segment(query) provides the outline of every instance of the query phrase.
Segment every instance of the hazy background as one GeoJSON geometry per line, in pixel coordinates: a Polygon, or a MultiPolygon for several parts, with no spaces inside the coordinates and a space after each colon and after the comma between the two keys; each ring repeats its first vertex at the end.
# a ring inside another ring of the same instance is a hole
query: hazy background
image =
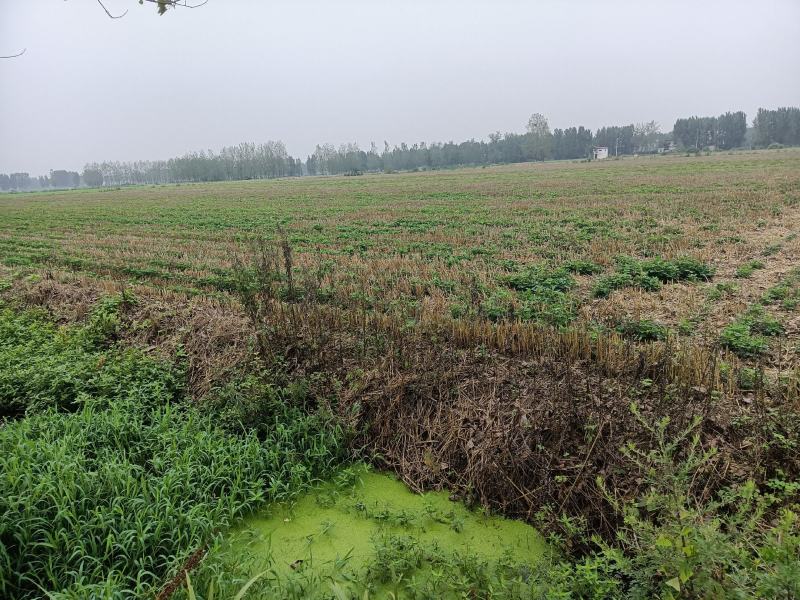
{"type": "Polygon", "coordinates": [[[95,0],[0,0],[0,55],[28,49],[22,58],[0,61],[0,172],[27,171],[35,176],[57,168],[80,170],[87,161],[155,159],[246,141],[284,140],[290,153],[304,158],[321,142],[395,143],[480,138],[495,130],[522,132],[531,112],[545,113],[552,127],[613,125],[656,119],[668,132],[677,116],[716,115],[729,110],[745,110],[751,123],[757,108],[800,103],[800,4],[797,0],[723,1],[555,1],[275,0],[210,0],[203,8],[174,10],[159,18],[154,5],[140,6],[136,0],[106,0],[106,5],[114,14],[130,9],[125,19],[110,20],[95,0]]]}

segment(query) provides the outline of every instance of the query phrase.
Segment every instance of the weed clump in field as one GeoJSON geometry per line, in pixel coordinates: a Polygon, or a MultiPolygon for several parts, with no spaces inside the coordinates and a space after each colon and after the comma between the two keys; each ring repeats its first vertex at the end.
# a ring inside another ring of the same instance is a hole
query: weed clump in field
{"type": "Polygon", "coordinates": [[[779,283],[768,290],[763,295],[761,300],[762,304],[780,303],[780,307],[786,310],[795,310],[800,302],[800,268],[795,268],[779,283]]]}
{"type": "Polygon", "coordinates": [[[517,316],[524,321],[536,322],[557,327],[563,327],[570,323],[575,317],[577,302],[569,292],[576,284],[574,279],[566,267],[552,269],[542,265],[534,265],[522,271],[503,277],[502,282],[519,293],[519,307],[517,316]]]}
{"type": "Polygon", "coordinates": [[[739,278],[749,278],[756,270],[764,268],[764,262],[757,260],[752,260],[738,267],[735,272],[734,277],[739,278]]]}
{"type": "Polygon", "coordinates": [[[51,407],[60,410],[74,410],[86,399],[109,402],[119,399],[143,400],[156,397],[163,401],[173,401],[182,395],[183,383],[180,372],[169,366],[151,359],[134,350],[109,346],[116,333],[119,322],[117,298],[101,302],[91,315],[87,326],[78,328],[59,328],[33,313],[17,314],[9,309],[0,311],[0,417],[17,417],[28,411],[38,411],[51,407]]]}
{"type": "Polygon", "coordinates": [[[731,282],[718,282],[707,290],[706,294],[709,300],[713,301],[717,301],[723,298],[723,297],[732,295],[738,290],[738,286],[731,282]]]}
{"type": "MultiPolygon", "coordinates": [[[[592,557],[603,565],[601,572],[617,572],[626,583],[626,593],[609,597],[706,598],[710,597],[793,598],[800,594],[800,520],[793,501],[800,491],[800,484],[780,478],[771,479],[760,487],[752,480],[723,489],[713,498],[703,500],[692,485],[715,461],[717,449],[702,446],[697,432],[702,418],[696,417],[689,426],[676,434],[668,434],[668,419],[649,424],[634,404],[634,417],[651,432],[655,443],[651,449],[644,449],[630,443],[623,450],[644,481],[643,492],[635,502],[621,503],[609,488],[605,493],[609,503],[624,516],[624,523],[618,532],[619,547],[602,544],[592,557]]],[[[605,490],[605,483],[600,477],[597,484],[605,490]]]]}
{"type": "Polygon", "coordinates": [[[552,292],[566,292],[575,286],[575,281],[566,268],[550,269],[542,265],[534,265],[518,273],[504,277],[503,282],[509,287],[516,290],[544,294],[552,292]]]}
{"type": "Polygon", "coordinates": [[[591,261],[577,259],[568,261],[563,264],[563,268],[568,272],[583,275],[591,275],[599,273],[603,271],[603,267],[591,261]]]}
{"type": "Polygon", "coordinates": [[[667,328],[661,324],[651,320],[626,320],[619,324],[616,329],[622,336],[641,342],[656,341],[661,341],[666,339],[668,332],[667,328]]]}
{"type": "Polygon", "coordinates": [[[782,334],[784,330],[783,326],[776,318],[765,311],[761,306],[755,305],[748,310],[746,314],[724,328],[721,333],[720,340],[722,345],[742,357],[753,357],[762,354],[768,350],[769,346],[765,336],[776,336],[782,334]]]}
{"type": "Polygon", "coordinates": [[[616,290],[627,287],[637,287],[647,291],[657,291],[663,283],[669,283],[683,281],[703,281],[713,278],[714,268],[702,262],[690,257],[680,257],[673,260],[666,260],[659,257],[642,261],[626,256],[621,256],[616,259],[616,272],[599,280],[595,285],[593,292],[594,297],[606,297],[616,290]]]}

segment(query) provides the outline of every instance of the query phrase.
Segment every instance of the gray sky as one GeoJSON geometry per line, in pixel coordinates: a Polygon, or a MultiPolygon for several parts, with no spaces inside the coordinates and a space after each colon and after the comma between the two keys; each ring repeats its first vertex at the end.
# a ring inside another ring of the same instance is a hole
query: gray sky
{"type": "Polygon", "coordinates": [[[552,126],[623,124],[654,119],[669,131],[676,117],[744,109],[750,122],[758,106],[800,105],[800,4],[799,0],[720,1],[574,0],[535,1],[493,0],[211,0],[200,9],[171,11],[160,18],[152,5],[140,6],[136,0],[105,0],[112,13],[130,9],[125,19],[110,20],[95,0],[0,0],[0,55],[28,49],[22,58],[0,61],[0,172],[27,171],[35,176],[59,168],[80,170],[87,161],[167,158],[188,151],[252,141],[283,140],[292,155],[305,157],[317,143],[369,142],[442,141],[484,137],[491,131],[522,131],[531,112],[545,113],[552,126]]]}

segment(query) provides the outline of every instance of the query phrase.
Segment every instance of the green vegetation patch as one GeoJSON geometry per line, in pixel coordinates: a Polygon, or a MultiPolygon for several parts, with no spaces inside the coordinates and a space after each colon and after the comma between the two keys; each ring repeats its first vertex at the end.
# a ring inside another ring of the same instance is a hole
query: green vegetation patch
{"type": "Polygon", "coordinates": [[[63,410],[74,410],[85,400],[109,402],[122,399],[143,402],[168,402],[177,399],[182,392],[182,377],[171,366],[153,360],[134,350],[106,346],[116,331],[118,320],[113,300],[101,303],[92,315],[88,326],[77,328],[60,328],[34,313],[17,314],[9,309],[0,310],[0,417],[17,417],[28,411],[36,412],[51,407],[63,410]]]}
{"type": "Polygon", "coordinates": [[[795,268],[779,283],[765,292],[761,300],[762,304],[773,304],[778,303],[783,310],[795,310],[800,304],[800,268],[795,268]]]}
{"type": "Polygon", "coordinates": [[[751,260],[738,267],[735,272],[734,277],[739,278],[749,278],[757,270],[761,269],[765,266],[763,262],[759,260],[751,260]]]}
{"type": "Polygon", "coordinates": [[[481,306],[481,313],[492,321],[514,318],[559,327],[567,326],[575,317],[577,306],[577,299],[569,292],[577,283],[566,267],[550,268],[545,265],[537,264],[500,278],[502,285],[517,291],[516,303],[514,294],[502,288],[493,291],[481,306]]]}
{"type": "Polygon", "coordinates": [[[769,347],[766,337],[777,336],[782,334],[784,330],[783,326],[775,317],[768,313],[760,305],[754,305],[741,317],[723,329],[720,336],[720,344],[742,357],[753,357],[765,353],[769,347]]]}
{"type": "Polygon", "coordinates": [[[713,267],[691,257],[680,257],[672,260],[668,260],[658,257],[642,261],[626,256],[621,256],[616,258],[616,272],[608,276],[599,279],[595,285],[593,292],[594,297],[606,297],[616,290],[628,287],[637,287],[647,291],[657,291],[663,283],[670,283],[682,281],[705,281],[712,278],[715,271],[713,267]]]}
{"type": "Polygon", "coordinates": [[[626,320],[619,324],[616,329],[622,336],[641,342],[654,341],[660,341],[666,339],[668,332],[667,328],[661,324],[651,320],[626,320]]]}
{"type": "Polygon", "coordinates": [[[270,399],[276,396],[250,390],[267,399],[259,406],[265,427],[258,431],[247,429],[237,417],[248,412],[230,405],[240,400],[223,389],[215,395],[219,404],[202,411],[188,403],[179,403],[181,372],[131,350],[124,351],[99,334],[109,322],[109,303],[102,303],[86,327],[58,328],[32,313],[0,312],[0,399],[7,421],[0,430],[0,596],[11,598],[83,598],[152,597],[173,569],[239,518],[269,501],[285,499],[328,471],[341,457],[341,435],[328,419],[270,399]],[[219,426],[235,422],[241,434],[235,435],[219,426]]]}

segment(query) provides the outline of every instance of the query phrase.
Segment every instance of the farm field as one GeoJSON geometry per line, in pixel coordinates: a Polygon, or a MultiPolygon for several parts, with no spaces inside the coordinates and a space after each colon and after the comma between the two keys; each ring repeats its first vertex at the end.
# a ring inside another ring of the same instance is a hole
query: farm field
{"type": "MultiPolygon", "coordinates": [[[[413,491],[447,490],[454,501],[532,523],[546,536],[549,550],[534,574],[508,558],[485,566],[463,558],[463,581],[448,580],[445,592],[414,586],[422,563],[435,570],[456,560],[401,540],[378,547],[376,564],[392,564],[373,588],[356,586],[360,595],[391,587],[401,597],[653,597],[796,597],[800,538],[796,512],[800,459],[800,148],[763,151],[514,165],[446,171],[82,190],[0,195],[0,442],[5,458],[0,516],[15,515],[15,528],[0,529],[0,593],[33,598],[44,588],[68,595],[188,597],[184,575],[244,517],[272,502],[287,502],[359,460],[393,473],[413,491]],[[85,529],[58,537],[42,525],[56,520],[62,531],[87,520],[85,529]],[[96,507],[83,490],[95,497],[121,497],[118,508],[96,507]],[[102,457],[115,457],[101,479],[86,476],[102,468],[102,457]],[[117,533],[108,531],[120,511],[130,516],[117,533]],[[142,524],[164,518],[153,532],[142,524]]],[[[231,564],[209,560],[194,573],[198,598],[210,589],[239,589],[256,573],[235,557],[231,564]]],[[[348,597],[341,581],[316,581],[313,575],[280,590],[284,597],[348,597]]],[[[276,581],[263,576],[248,589],[270,598],[276,581]]]]}
{"type": "Polygon", "coordinates": [[[799,339],[793,307],[797,299],[800,199],[800,151],[788,151],[690,157],[646,158],[590,163],[558,163],[408,174],[93,190],[0,196],[0,260],[6,272],[52,272],[62,279],[115,281],[175,294],[218,296],[230,291],[233,264],[251,236],[275,237],[278,226],[286,230],[297,268],[318,273],[327,302],[346,308],[355,304],[372,311],[418,320],[434,315],[563,326],[577,322],[611,329],[647,319],[660,327],[632,335],[663,337],[667,330],[714,345],[721,330],[759,303],[782,318],[786,343],[771,344],[771,362],[784,367],[799,339]],[[686,258],[703,263],[702,272],[672,273],[670,265],[650,264],[651,275],[637,283],[625,275],[646,261],[686,258]],[[765,293],[774,298],[762,303],[765,293]]]}

